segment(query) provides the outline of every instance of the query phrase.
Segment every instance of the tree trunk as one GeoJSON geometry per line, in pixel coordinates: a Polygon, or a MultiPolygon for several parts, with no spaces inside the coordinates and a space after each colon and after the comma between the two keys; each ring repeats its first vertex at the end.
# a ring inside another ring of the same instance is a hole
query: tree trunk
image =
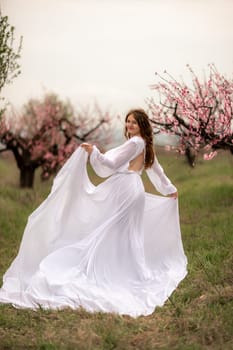
{"type": "Polygon", "coordinates": [[[195,162],[197,154],[197,152],[193,149],[195,148],[189,147],[187,146],[185,150],[185,154],[188,162],[191,167],[194,167],[195,166],[195,162]]]}
{"type": "Polygon", "coordinates": [[[35,168],[30,166],[26,167],[25,166],[20,168],[20,187],[23,188],[32,188],[34,183],[35,168]]]}

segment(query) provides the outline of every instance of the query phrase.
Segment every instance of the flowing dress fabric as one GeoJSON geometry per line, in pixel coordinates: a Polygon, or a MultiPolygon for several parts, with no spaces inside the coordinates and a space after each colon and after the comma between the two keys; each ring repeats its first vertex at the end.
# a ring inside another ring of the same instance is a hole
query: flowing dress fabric
{"type": "MultiPolygon", "coordinates": [[[[128,170],[129,162],[144,151],[144,141],[139,137],[133,137],[121,146],[102,154],[95,146],[90,158],[92,166],[98,175],[109,178],[95,187],[89,180],[86,167],[87,154],[81,147],[77,149],[56,176],[49,196],[29,217],[17,256],[3,277],[3,285],[0,291],[0,303],[12,303],[16,307],[37,309],[39,307],[50,309],[58,309],[66,307],[77,308],[82,307],[91,312],[99,311],[130,315],[134,317],[151,314],[157,305],[161,307],[186,274],[187,260],[183,250],[179,223],[178,202],[172,198],[153,195],[145,192],[139,172],[128,170]]],[[[164,173],[156,158],[154,165],[149,171],[148,176],[159,191],[164,194],[173,193],[176,189],[164,173]]]]}

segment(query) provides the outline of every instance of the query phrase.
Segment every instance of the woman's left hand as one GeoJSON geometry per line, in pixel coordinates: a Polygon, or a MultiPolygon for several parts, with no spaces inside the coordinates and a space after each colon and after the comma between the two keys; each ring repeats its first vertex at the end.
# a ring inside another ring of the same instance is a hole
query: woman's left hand
{"type": "Polygon", "coordinates": [[[87,143],[83,143],[80,145],[83,149],[84,148],[85,151],[90,155],[92,153],[93,149],[93,145],[87,143]]]}
{"type": "Polygon", "coordinates": [[[171,198],[177,199],[178,197],[178,192],[176,192],[169,194],[168,197],[173,197],[171,198]]]}

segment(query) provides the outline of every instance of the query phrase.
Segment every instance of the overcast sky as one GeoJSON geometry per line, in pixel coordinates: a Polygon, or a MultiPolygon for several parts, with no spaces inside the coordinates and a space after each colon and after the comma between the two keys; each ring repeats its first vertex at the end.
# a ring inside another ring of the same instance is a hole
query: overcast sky
{"type": "Polygon", "coordinates": [[[46,90],[57,93],[63,98],[69,98],[76,105],[89,103],[95,99],[105,108],[110,108],[113,112],[124,114],[130,107],[145,107],[145,98],[153,94],[149,86],[156,81],[155,71],[162,73],[165,69],[175,76],[187,79],[186,63],[190,64],[198,74],[202,74],[208,63],[214,62],[220,71],[231,78],[233,70],[233,0],[227,0],[38,0],[1,0],[2,15],[8,15],[10,23],[16,27],[16,37],[23,36],[23,44],[21,62],[22,74],[8,87],[3,91],[8,100],[18,108],[31,97],[41,97],[46,90]]]}

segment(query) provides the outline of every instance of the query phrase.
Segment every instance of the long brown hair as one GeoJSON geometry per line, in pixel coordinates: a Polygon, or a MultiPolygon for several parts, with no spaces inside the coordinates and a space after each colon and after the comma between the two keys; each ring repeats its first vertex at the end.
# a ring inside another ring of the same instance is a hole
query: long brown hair
{"type": "MultiPolygon", "coordinates": [[[[155,157],[154,149],[153,144],[153,130],[149,120],[149,118],[145,111],[142,109],[131,109],[127,114],[125,118],[125,123],[126,123],[129,116],[133,115],[138,124],[140,131],[141,136],[145,141],[146,146],[145,163],[145,169],[151,167],[154,161],[155,157]]],[[[126,124],[124,133],[126,138],[129,139],[130,135],[128,134],[126,124]]]]}

